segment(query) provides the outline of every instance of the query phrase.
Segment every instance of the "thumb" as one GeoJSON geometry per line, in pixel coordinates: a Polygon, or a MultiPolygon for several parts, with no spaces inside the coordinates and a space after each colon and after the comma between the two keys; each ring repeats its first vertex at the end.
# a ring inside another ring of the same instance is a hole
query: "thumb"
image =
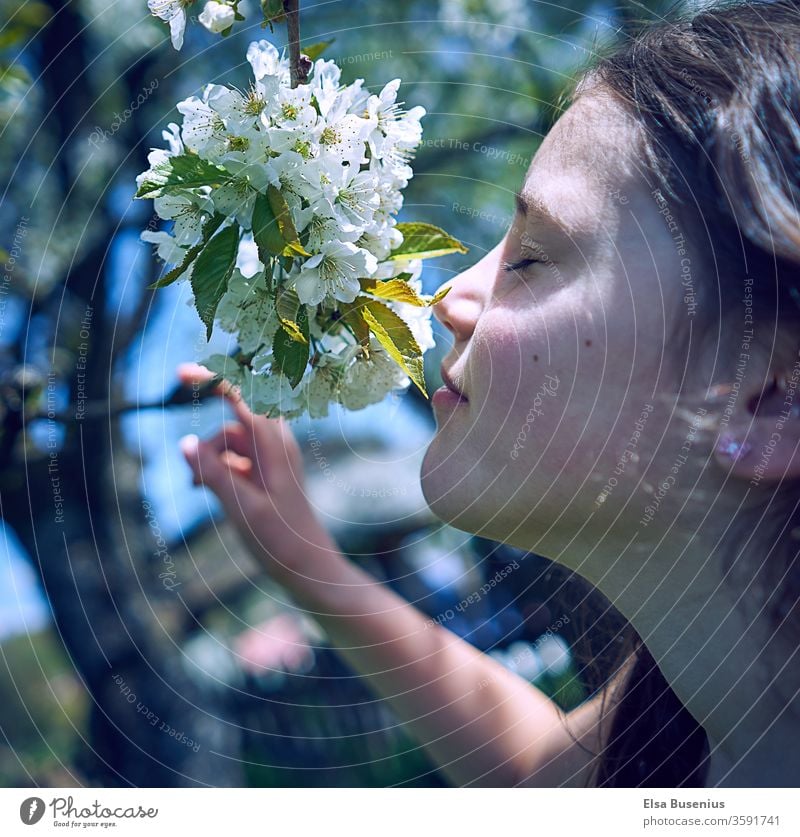
{"type": "Polygon", "coordinates": [[[263,506],[266,495],[260,490],[235,467],[221,456],[220,452],[211,445],[198,439],[195,434],[182,437],[180,444],[183,454],[193,473],[195,483],[209,487],[219,498],[228,514],[240,518],[245,516],[258,506],[263,506]]]}

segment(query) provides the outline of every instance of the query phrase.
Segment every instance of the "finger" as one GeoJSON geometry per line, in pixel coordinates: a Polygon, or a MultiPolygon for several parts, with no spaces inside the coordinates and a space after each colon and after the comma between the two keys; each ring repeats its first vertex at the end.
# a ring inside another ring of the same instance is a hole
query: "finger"
{"type": "MultiPolygon", "coordinates": [[[[181,383],[186,388],[196,388],[207,384],[215,378],[220,378],[219,384],[210,391],[226,398],[234,407],[242,401],[239,394],[231,384],[218,374],[195,362],[180,363],[175,370],[181,383]]],[[[231,359],[232,367],[235,362],[231,359]]]]}
{"type": "Polygon", "coordinates": [[[188,362],[177,365],[177,376],[183,385],[190,385],[194,383],[203,383],[208,381],[215,377],[215,373],[212,372],[205,367],[195,362],[188,362]]]}
{"type": "MultiPolygon", "coordinates": [[[[247,427],[251,427],[256,419],[267,420],[263,417],[254,415],[247,405],[238,389],[223,379],[215,390],[227,399],[233,408],[239,421],[247,427]]],[[[190,362],[178,364],[177,373],[179,379],[184,386],[194,386],[209,382],[216,374],[197,363],[190,362]]],[[[235,361],[231,359],[231,365],[235,365],[235,361]]]]}
{"type": "MultiPolygon", "coordinates": [[[[223,381],[218,390],[233,407],[236,417],[244,428],[248,441],[249,452],[243,449],[236,450],[252,458],[261,483],[265,487],[281,487],[288,482],[300,483],[302,476],[302,455],[293,434],[285,421],[254,414],[250,409],[238,389],[223,381]]],[[[206,382],[214,377],[214,373],[197,363],[186,363],[178,365],[178,377],[185,386],[206,382]]]]}
{"type": "Polygon", "coordinates": [[[223,456],[209,444],[201,441],[194,435],[182,437],[180,444],[184,455],[192,471],[197,484],[204,485],[213,490],[222,503],[227,513],[233,518],[245,523],[249,515],[263,515],[264,511],[269,508],[269,499],[267,494],[241,473],[241,458],[232,462],[230,454],[223,456]]]}
{"type": "Polygon", "coordinates": [[[227,422],[212,436],[204,441],[221,455],[226,449],[243,457],[254,459],[256,455],[252,442],[252,435],[239,422],[227,422]]]}
{"type": "MultiPolygon", "coordinates": [[[[246,479],[254,479],[259,487],[266,489],[254,464],[256,453],[253,449],[251,440],[246,430],[238,423],[227,422],[213,437],[203,441],[223,459],[227,466],[246,479]]],[[[197,474],[193,474],[193,484],[200,485],[201,481],[197,474]]]]}
{"type": "MultiPolygon", "coordinates": [[[[222,454],[222,458],[229,469],[243,479],[252,480],[255,472],[252,461],[248,458],[238,456],[227,452],[222,454]]],[[[199,486],[203,485],[201,478],[193,474],[192,485],[199,486]]]]}
{"type": "Polygon", "coordinates": [[[264,417],[256,417],[250,425],[244,427],[244,432],[248,437],[248,441],[255,453],[254,460],[261,481],[268,490],[279,490],[288,484],[299,482],[298,474],[302,474],[302,466],[298,467],[300,455],[293,435],[282,419],[268,419],[264,417]]]}
{"type": "MultiPolygon", "coordinates": [[[[266,426],[260,427],[258,422],[247,427],[240,423],[227,422],[214,436],[205,441],[220,454],[227,451],[247,458],[246,469],[242,471],[254,479],[256,483],[266,490],[278,490],[286,485],[298,482],[295,474],[302,474],[302,458],[293,434],[282,420],[265,420],[266,426]]],[[[231,461],[237,463],[237,458],[231,461]]]]}
{"type": "Polygon", "coordinates": [[[219,455],[226,466],[241,477],[251,481],[255,475],[255,471],[252,460],[248,457],[237,454],[230,450],[225,450],[219,455]]]}
{"type": "MultiPolygon", "coordinates": [[[[197,468],[193,467],[199,463],[194,453],[195,445],[202,445],[216,454],[222,464],[227,468],[245,479],[252,479],[254,474],[253,461],[247,452],[239,452],[228,441],[224,441],[224,435],[221,431],[212,438],[202,442],[195,442],[193,437],[184,437],[181,441],[181,447],[187,462],[192,469],[193,483],[198,486],[203,484],[202,476],[197,468]]],[[[231,425],[234,430],[232,435],[237,435],[241,430],[240,425],[231,425]]]]}

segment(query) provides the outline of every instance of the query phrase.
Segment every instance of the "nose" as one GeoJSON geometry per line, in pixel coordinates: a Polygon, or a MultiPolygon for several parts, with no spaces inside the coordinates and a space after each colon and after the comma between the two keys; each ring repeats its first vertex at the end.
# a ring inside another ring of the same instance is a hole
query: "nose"
{"type": "Polygon", "coordinates": [[[445,298],[433,307],[434,316],[453,334],[456,342],[469,340],[473,333],[476,324],[485,306],[485,302],[494,282],[503,243],[501,242],[477,263],[442,286],[451,288],[445,298]]]}

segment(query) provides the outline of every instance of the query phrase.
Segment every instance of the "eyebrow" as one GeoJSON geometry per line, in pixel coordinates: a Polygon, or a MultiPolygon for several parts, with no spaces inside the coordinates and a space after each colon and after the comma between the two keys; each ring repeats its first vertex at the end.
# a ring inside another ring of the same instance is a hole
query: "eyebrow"
{"type": "Polygon", "coordinates": [[[516,209],[519,214],[527,218],[534,217],[554,227],[562,232],[567,232],[567,225],[550,211],[542,201],[536,198],[532,199],[524,195],[518,190],[514,195],[516,209]]]}

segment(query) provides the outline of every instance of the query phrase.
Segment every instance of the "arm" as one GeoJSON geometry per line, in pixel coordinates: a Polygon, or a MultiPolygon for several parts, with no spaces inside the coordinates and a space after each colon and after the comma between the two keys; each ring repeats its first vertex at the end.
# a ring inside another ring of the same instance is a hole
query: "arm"
{"type": "MultiPolygon", "coordinates": [[[[425,615],[347,560],[332,545],[321,550],[303,576],[282,574],[275,576],[301,606],[321,623],[342,656],[391,707],[453,785],[511,786],[520,783],[544,786],[583,782],[590,758],[570,736],[562,713],[551,699],[527,682],[440,625],[432,625],[425,615]]],[[[600,706],[576,709],[572,732],[583,731],[583,745],[590,746],[592,721],[600,706]]]]}
{"type": "MultiPolygon", "coordinates": [[[[556,704],[534,687],[440,625],[432,624],[422,613],[345,558],[313,514],[302,490],[302,459],[293,436],[283,422],[253,416],[235,394],[227,392],[239,419],[208,442],[186,441],[183,448],[196,480],[212,488],[260,563],[325,630],[343,657],[393,709],[414,738],[421,744],[453,785],[507,786],[518,784],[549,786],[584,783],[593,758],[574,741],[556,704]]],[[[596,752],[598,703],[595,699],[569,714],[570,728],[585,746],[596,752]]],[[[209,374],[195,366],[181,367],[181,377],[187,382],[209,374]]]]}

